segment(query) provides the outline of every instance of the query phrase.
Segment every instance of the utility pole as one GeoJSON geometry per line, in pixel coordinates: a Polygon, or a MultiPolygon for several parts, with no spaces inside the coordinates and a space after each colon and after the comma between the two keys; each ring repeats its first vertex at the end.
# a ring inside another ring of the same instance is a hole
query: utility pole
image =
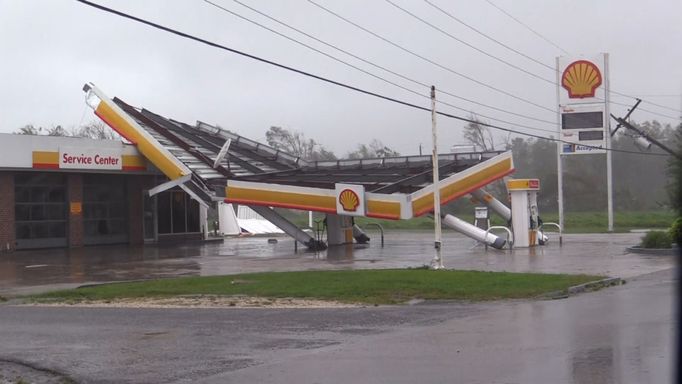
{"type": "Polygon", "coordinates": [[[682,155],[674,151],[656,139],[651,136],[646,132],[636,127],[624,119],[614,116],[616,115],[611,114],[611,117],[617,121],[621,125],[627,128],[632,130],[649,141],[670,154],[680,160],[682,160],[682,155]]]}
{"type": "Polygon", "coordinates": [[[431,101],[432,123],[432,135],[433,149],[432,154],[433,176],[433,192],[434,210],[435,254],[431,264],[431,269],[443,269],[444,267],[441,252],[442,238],[440,200],[439,173],[437,139],[436,118],[436,99],[435,86],[431,86],[431,101]]]}
{"type": "MultiPolygon", "coordinates": [[[[608,231],[609,233],[613,232],[614,228],[613,203],[613,183],[612,160],[612,142],[610,132],[610,120],[606,117],[605,122],[606,138],[606,146],[607,150],[606,154],[607,178],[607,205],[608,227],[608,231]]],[[[604,98],[605,110],[605,114],[607,117],[610,113],[610,76],[607,75],[605,79],[605,90],[606,90],[604,98]]],[[[604,56],[604,73],[609,74],[609,56],[607,52],[604,56]]]]}

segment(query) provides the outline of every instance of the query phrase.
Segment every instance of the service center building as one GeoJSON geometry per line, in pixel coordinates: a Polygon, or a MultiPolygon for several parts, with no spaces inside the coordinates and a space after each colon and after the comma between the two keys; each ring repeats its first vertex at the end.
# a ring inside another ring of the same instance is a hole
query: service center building
{"type": "Polygon", "coordinates": [[[97,140],[82,138],[0,134],[0,252],[14,250],[53,247],[75,247],[100,244],[124,244],[139,245],[144,243],[180,239],[202,239],[206,214],[201,212],[199,204],[180,189],[171,189],[149,197],[148,190],[164,182],[166,178],[138,152],[135,146],[112,140],[97,140]]]}

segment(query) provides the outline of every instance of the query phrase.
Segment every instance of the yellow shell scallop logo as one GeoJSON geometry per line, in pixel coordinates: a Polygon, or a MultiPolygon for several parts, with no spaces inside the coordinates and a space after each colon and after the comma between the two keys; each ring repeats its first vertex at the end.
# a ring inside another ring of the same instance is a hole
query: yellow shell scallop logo
{"type": "Polygon", "coordinates": [[[584,60],[580,60],[572,63],[564,70],[561,81],[562,86],[569,92],[569,98],[579,98],[594,97],[596,90],[602,83],[602,77],[598,67],[592,62],[584,60]]]}
{"type": "Polygon", "coordinates": [[[344,189],[339,195],[339,202],[342,207],[344,211],[355,212],[360,202],[358,195],[354,191],[350,189],[344,189]]]}

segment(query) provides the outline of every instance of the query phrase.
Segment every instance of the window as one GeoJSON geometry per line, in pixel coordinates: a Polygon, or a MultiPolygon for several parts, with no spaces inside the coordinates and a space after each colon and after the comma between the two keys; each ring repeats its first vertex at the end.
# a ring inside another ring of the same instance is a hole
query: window
{"type": "Polygon", "coordinates": [[[66,181],[64,175],[45,173],[17,173],[15,177],[15,231],[17,242],[17,248],[32,248],[65,246],[67,234],[67,214],[66,181]]]}
{"type": "Polygon", "coordinates": [[[126,188],[125,177],[118,175],[84,175],[83,180],[83,209],[84,243],[89,245],[94,244],[109,244],[126,242],[128,238],[126,194],[126,188]]]}
{"type": "Polygon", "coordinates": [[[157,202],[158,234],[165,234],[197,233],[200,232],[200,221],[199,217],[200,213],[199,204],[191,198],[184,192],[180,190],[172,190],[162,192],[157,195],[157,202]]]}
{"type": "Polygon", "coordinates": [[[168,234],[172,232],[171,227],[171,206],[170,193],[166,192],[162,192],[157,195],[158,231],[159,234],[168,234]]]}
{"type": "Polygon", "coordinates": [[[186,207],[186,202],[185,193],[181,191],[172,191],[172,233],[183,233],[187,232],[186,218],[187,214],[186,207]]]}

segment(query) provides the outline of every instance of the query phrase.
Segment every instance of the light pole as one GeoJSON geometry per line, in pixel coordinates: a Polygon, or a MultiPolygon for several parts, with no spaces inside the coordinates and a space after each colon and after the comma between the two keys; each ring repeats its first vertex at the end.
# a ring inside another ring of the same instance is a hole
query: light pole
{"type": "Polygon", "coordinates": [[[444,268],[441,252],[442,238],[440,204],[439,172],[437,140],[436,115],[436,105],[435,86],[431,86],[431,91],[432,130],[432,141],[433,145],[432,154],[433,176],[433,192],[434,210],[435,254],[431,264],[431,269],[440,269],[444,268]]]}

